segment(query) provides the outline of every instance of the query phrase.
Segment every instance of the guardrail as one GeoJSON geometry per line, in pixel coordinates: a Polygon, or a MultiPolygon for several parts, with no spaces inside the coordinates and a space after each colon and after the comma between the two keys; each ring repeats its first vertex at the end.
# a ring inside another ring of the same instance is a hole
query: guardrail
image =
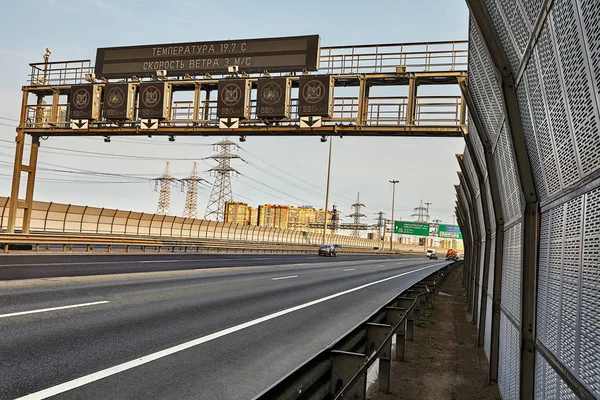
{"type": "Polygon", "coordinates": [[[421,312],[433,301],[448,270],[454,264],[450,264],[435,272],[403,292],[333,344],[318,354],[256,397],[255,400],[276,399],[339,399],[346,398],[361,400],[366,399],[368,369],[379,359],[378,391],[389,392],[392,359],[405,362],[406,341],[413,341],[415,324],[419,323],[421,312]],[[392,354],[392,341],[395,336],[396,341],[395,354],[392,354]]]}
{"type": "MultiPolygon", "coordinates": [[[[104,249],[108,252],[112,252],[114,247],[124,247],[125,253],[137,248],[144,253],[149,249],[153,249],[158,252],[166,251],[178,251],[230,252],[239,253],[252,252],[295,253],[316,254],[319,246],[307,244],[296,244],[253,242],[219,240],[197,240],[181,238],[167,238],[137,237],[114,235],[90,235],[54,234],[10,234],[0,233],[0,246],[6,254],[11,250],[23,250],[24,245],[37,253],[45,247],[48,251],[51,246],[62,246],[62,251],[72,250],[74,246],[85,246],[85,252],[93,251],[95,246],[104,249]]],[[[339,254],[372,254],[399,255],[404,253],[397,251],[377,251],[360,248],[338,248],[339,254]]]]}

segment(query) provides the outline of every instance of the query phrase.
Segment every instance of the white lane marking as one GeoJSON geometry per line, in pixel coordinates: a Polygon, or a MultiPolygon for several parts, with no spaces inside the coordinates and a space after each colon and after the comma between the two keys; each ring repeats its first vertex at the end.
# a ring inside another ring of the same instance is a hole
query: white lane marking
{"type": "Polygon", "coordinates": [[[38,313],[67,309],[83,307],[101,304],[109,303],[109,301],[98,301],[96,302],[86,303],[57,307],[42,309],[18,312],[7,314],[0,314],[0,318],[3,318],[24,315],[38,313]]]}
{"type": "Polygon", "coordinates": [[[17,400],[23,399],[30,400],[45,399],[105,378],[159,359],[188,349],[233,333],[308,307],[372,286],[410,274],[415,273],[433,267],[441,268],[443,264],[434,264],[369,283],[324,297],[313,301],[279,311],[226,329],[189,341],[176,346],[141,357],[76,379],[18,398],[17,400]]]}
{"type": "Polygon", "coordinates": [[[286,276],[282,277],[272,278],[273,281],[277,280],[288,279],[296,278],[299,276],[297,275],[294,275],[290,276],[286,276]]]}
{"type": "Polygon", "coordinates": [[[352,268],[347,268],[349,269],[345,269],[342,271],[353,271],[356,269],[352,268]]]}
{"type": "Polygon", "coordinates": [[[382,264],[382,265],[375,266],[378,268],[380,267],[384,267],[386,265],[382,264]]]}

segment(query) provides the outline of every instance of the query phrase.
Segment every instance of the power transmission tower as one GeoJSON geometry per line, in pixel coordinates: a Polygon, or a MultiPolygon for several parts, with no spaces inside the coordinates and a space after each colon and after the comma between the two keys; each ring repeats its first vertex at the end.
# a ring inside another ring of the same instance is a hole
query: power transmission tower
{"type": "Polygon", "coordinates": [[[360,202],[360,194],[358,191],[356,203],[352,204],[351,207],[354,208],[354,213],[347,216],[353,218],[354,229],[352,233],[352,237],[360,237],[360,230],[358,229],[361,224],[360,218],[367,216],[362,214],[361,209],[366,206],[360,202]]]}
{"type": "MultiPolygon", "coordinates": [[[[337,206],[334,204],[332,207],[332,213],[331,222],[330,226],[331,234],[335,234],[339,227],[340,221],[339,214],[341,213],[337,210],[337,206]]],[[[327,210],[326,213],[327,215],[327,210]]]]}
{"type": "Polygon", "coordinates": [[[203,178],[199,178],[197,171],[197,165],[194,161],[192,171],[190,176],[181,180],[182,182],[182,189],[187,183],[187,189],[185,206],[184,208],[183,217],[192,218],[197,218],[197,206],[198,186],[200,182],[205,181],[203,178]]]}
{"type": "Polygon", "coordinates": [[[158,199],[157,214],[160,215],[170,215],[170,205],[171,183],[178,180],[170,175],[169,166],[169,162],[167,162],[163,175],[157,178],[154,178],[155,184],[155,191],[158,191],[158,186],[160,182],[159,201],[158,199]]]}
{"type": "Polygon", "coordinates": [[[384,224],[385,220],[383,216],[385,215],[385,212],[381,211],[377,213],[374,214],[379,216],[376,219],[377,222],[375,226],[377,229],[380,236],[381,237],[383,238],[385,232],[382,232],[383,227],[384,229],[384,224]]]}
{"type": "Polygon", "coordinates": [[[414,213],[410,216],[417,219],[417,222],[425,223],[429,220],[429,216],[428,211],[427,213],[428,208],[424,207],[424,204],[422,200],[420,202],[420,206],[415,208],[414,209],[414,213]]]}
{"type": "Polygon", "coordinates": [[[217,166],[209,170],[211,174],[215,176],[215,179],[204,218],[209,219],[213,217],[218,221],[223,222],[225,214],[225,203],[232,200],[231,173],[238,174],[240,173],[231,166],[231,159],[239,159],[243,161],[239,155],[233,154],[240,146],[226,138],[212,145],[218,153],[208,157],[218,162],[217,166]]]}

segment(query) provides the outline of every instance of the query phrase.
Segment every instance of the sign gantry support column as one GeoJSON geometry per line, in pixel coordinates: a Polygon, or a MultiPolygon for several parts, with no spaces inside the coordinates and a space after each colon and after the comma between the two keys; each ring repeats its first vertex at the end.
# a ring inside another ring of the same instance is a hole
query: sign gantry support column
{"type": "Polygon", "coordinates": [[[417,85],[416,78],[412,77],[409,79],[408,92],[406,120],[406,126],[410,126],[414,125],[416,114],[416,110],[417,104],[416,106],[417,92],[417,85]]]}
{"type": "MultiPolygon", "coordinates": [[[[17,134],[15,139],[16,145],[12,181],[7,228],[8,233],[15,233],[16,223],[19,207],[24,209],[22,229],[22,233],[29,233],[30,229],[31,211],[33,203],[33,197],[39,145],[39,136],[33,134],[28,166],[23,164],[23,157],[25,148],[26,134],[24,130],[27,117],[29,91],[23,91],[21,111],[20,125],[17,129],[17,134]],[[22,171],[28,172],[25,201],[19,201],[19,196],[22,171]]],[[[38,95],[35,120],[36,124],[41,125],[43,114],[41,106],[43,99],[43,95],[38,95]]]]}

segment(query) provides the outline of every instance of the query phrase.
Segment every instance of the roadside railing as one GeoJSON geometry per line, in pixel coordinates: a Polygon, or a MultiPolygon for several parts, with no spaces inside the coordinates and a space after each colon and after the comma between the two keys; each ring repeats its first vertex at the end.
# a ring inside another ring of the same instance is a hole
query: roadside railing
{"type": "Polygon", "coordinates": [[[367,376],[369,368],[378,360],[379,366],[377,381],[378,391],[388,393],[390,389],[391,360],[406,361],[406,342],[414,341],[414,326],[419,324],[421,314],[433,301],[451,264],[438,270],[403,292],[337,341],[260,394],[254,399],[342,399],[365,400],[367,390],[367,376]],[[391,345],[395,338],[395,348],[391,345]]]}

